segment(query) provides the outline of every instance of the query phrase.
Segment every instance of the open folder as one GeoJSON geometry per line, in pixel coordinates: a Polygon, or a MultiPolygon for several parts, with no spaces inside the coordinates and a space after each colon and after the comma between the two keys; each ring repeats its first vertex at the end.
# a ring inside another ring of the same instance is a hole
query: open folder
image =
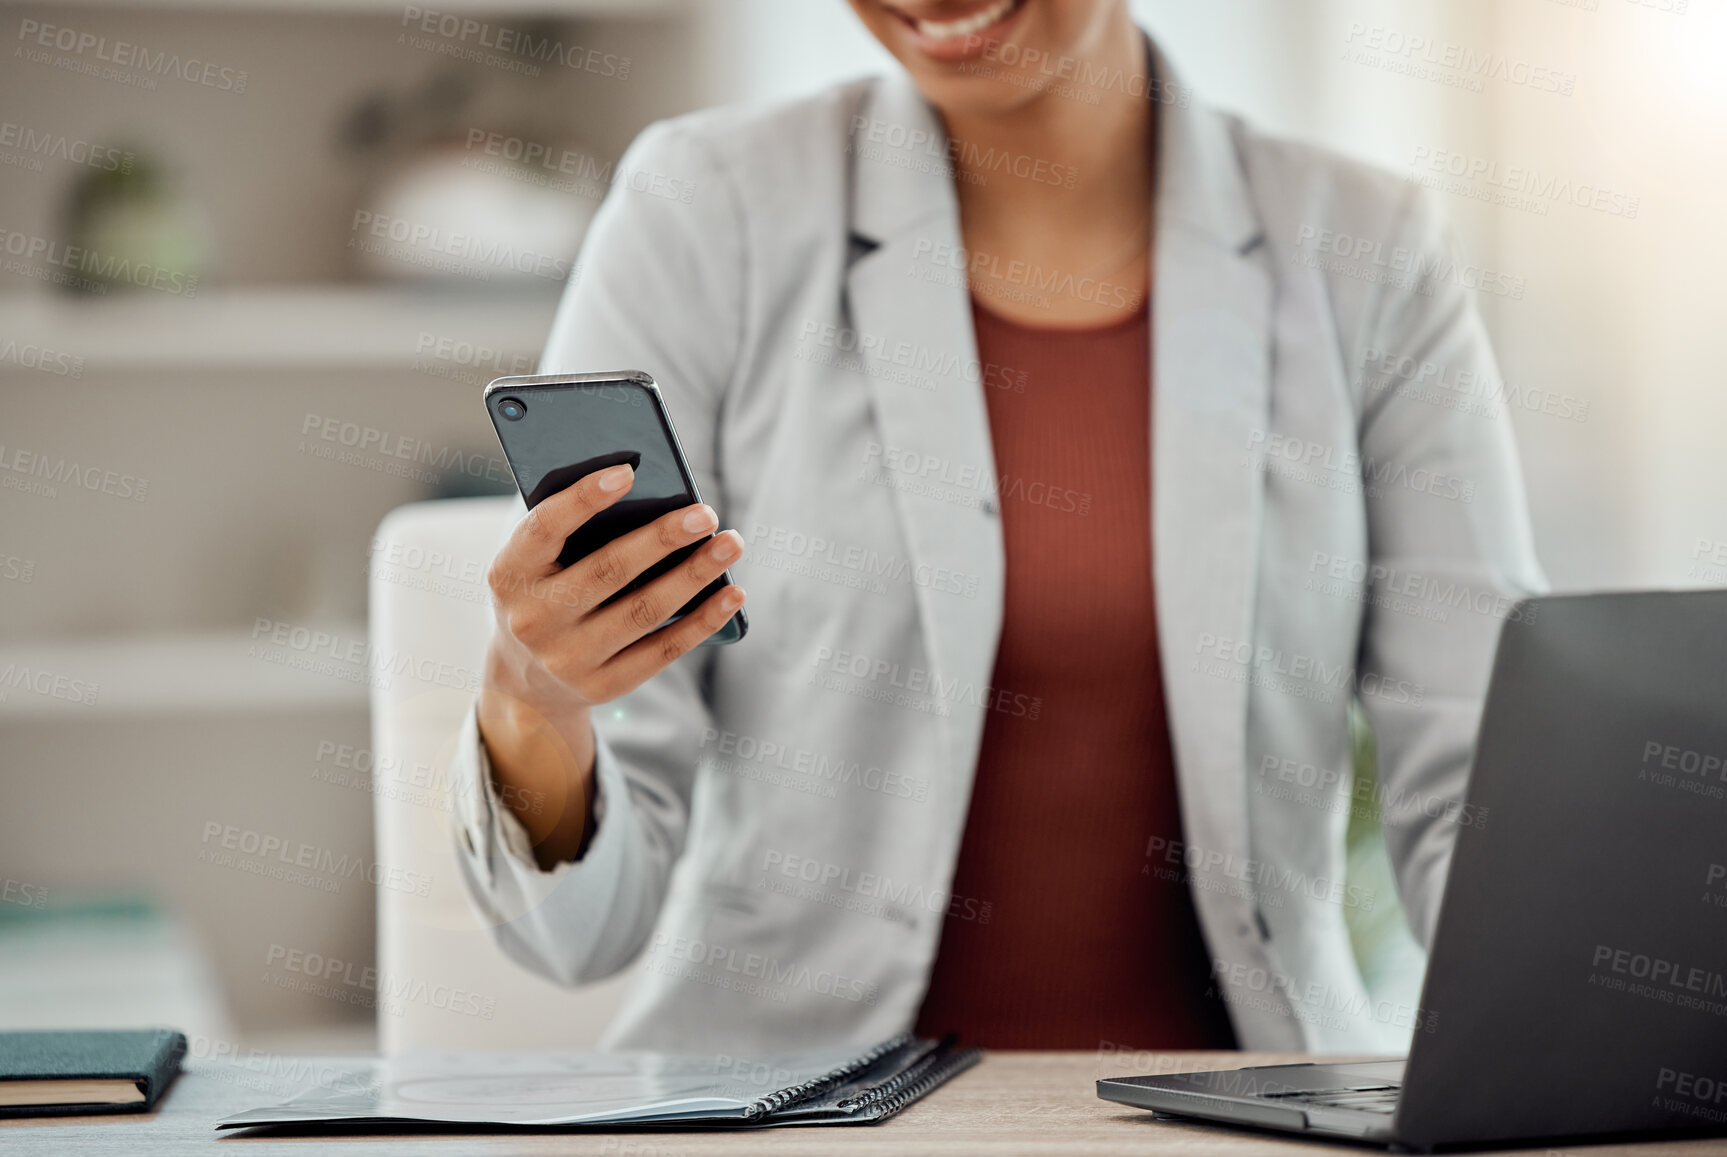
{"type": "Polygon", "coordinates": [[[218,1122],[217,1129],[289,1125],[370,1126],[392,1123],[549,1127],[758,1127],[813,1124],[868,1124],[883,1121],[981,1059],[981,1050],[901,1034],[860,1053],[854,1048],[817,1050],[750,1059],[717,1054],[522,1052],[420,1052],[376,1062],[349,1087],[314,1087],[277,1106],[246,1111],[218,1122]]]}

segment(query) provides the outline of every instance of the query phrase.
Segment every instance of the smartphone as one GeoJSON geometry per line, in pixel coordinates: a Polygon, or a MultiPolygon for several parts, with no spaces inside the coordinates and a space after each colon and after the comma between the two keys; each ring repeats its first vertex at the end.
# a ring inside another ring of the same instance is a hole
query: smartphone
{"type": "MultiPolygon", "coordinates": [[[[484,390],[484,402],[516,482],[528,509],[593,472],[624,462],[635,471],[633,488],[621,499],[595,515],[566,539],[558,563],[567,567],[607,543],[670,512],[702,501],[658,386],[651,376],[638,370],[611,373],[500,377],[484,390]]],[[[670,553],[606,601],[614,601],[676,567],[704,543],[705,538],[670,553]]],[[[749,623],[741,607],[724,626],[701,645],[735,643],[745,636],[749,623]]],[[[732,580],[728,569],[667,620],[674,623],[732,580]]]]}

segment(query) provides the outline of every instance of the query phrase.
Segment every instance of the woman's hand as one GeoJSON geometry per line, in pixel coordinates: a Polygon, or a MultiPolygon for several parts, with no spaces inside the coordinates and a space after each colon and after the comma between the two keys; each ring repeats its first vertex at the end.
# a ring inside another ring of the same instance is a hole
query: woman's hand
{"type": "Polygon", "coordinates": [[[479,702],[479,723],[499,793],[528,831],[543,869],[577,857],[590,823],[594,758],[590,708],[627,694],[723,627],[744,601],[743,589],[728,584],[675,624],[659,626],[741,556],[743,544],[735,530],[719,534],[677,566],[608,606],[600,605],[671,552],[711,535],[718,525],[715,512],[703,503],[682,508],[624,535],[564,569],[557,561],[567,536],[629,492],[634,470],[621,464],[592,474],[538,504],[519,522],[487,574],[497,611],[479,702]]]}

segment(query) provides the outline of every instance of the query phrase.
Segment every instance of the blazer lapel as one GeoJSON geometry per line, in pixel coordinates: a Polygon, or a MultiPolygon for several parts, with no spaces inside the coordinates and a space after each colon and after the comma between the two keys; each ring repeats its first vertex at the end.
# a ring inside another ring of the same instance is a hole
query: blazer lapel
{"type": "MultiPolygon", "coordinates": [[[[1243,465],[1251,432],[1268,422],[1272,292],[1260,228],[1225,120],[1205,107],[1160,104],[1160,162],[1153,292],[1153,557],[1164,676],[1188,844],[1245,860],[1248,850],[1244,765],[1248,693],[1247,681],[1206,672],[1200,652],[1207,638],[1250,643],[1262,497],[1260,474],[1243,465]]],[[[954,270],[941,256],[961,252],[952,176],[943,162],[941,124],[907,78],[895,75],[867,88],[852,125],[854,259],[846,282],[851,323],[862,339],[901,343],[934,389],[917,389],[877,376],[869,382],[887,454],[895,454],[902,469],[883,473],[945,495],[939,499],[895,487],[910,554],[919,565],[944,566],[980,576],[977,599],[935,601],[926,586],[915,593],[932,665],[942,679],[983,688],[989,681],[1001,625],[1004,564],[1000,524],[992,500],[996,477],[983,387],[964,371],[978,360],[962,260],[954,270]]],[[[982,712],[957,711],[947,719],[953,769],[969,781],[981,734],[982,712]]],[[[1189,93],[1156,53],[1162,93],[1189,93]]]]}
{"type": "MultiPolygon", "coordinates": [[[[1160,124],[1160,164],[1153,297],[1153,565],[1164,679],[1181,792],[1185,842],[1212,861],[1211,852],[1235,857],[1236,868],[1249,857],[1245,767],[1250,668],[1217,658],[1217,646],[1251,645],[1263,495],[1261,473],[1245,464],[1252,431],[1265,428],[1269,413],[1273,287],[1262,232],[1225,118],[1203,107],[1165,104],[1160,124]]],[[[1173,76],[1159,53],[1157,67],[1171,94],[1191,92],[1173,76]]]]}
{"type": "Polygon", "coordinates": [[[977,597],[959,600],[918,584],[914,592],[934,675],[960,690],[945,721],[955,782],[969,784],[981,736],[983,712],[978,708],[990,680],[1001,623],[1004,562],[992,445],[962,260],[956,200],[946,162],[944,129],[907,77],[895,75],[870,86],[853,122],[853,261],[847,277],[847,307],[860,342],[878,342],[884,361],[903,368],[923,383],[923,388],[886,375],[870,376],[869,384],[883,444],[871,465],[885,484],[893,485],[910,558],[918,565],[978,576],[977,597]]]}

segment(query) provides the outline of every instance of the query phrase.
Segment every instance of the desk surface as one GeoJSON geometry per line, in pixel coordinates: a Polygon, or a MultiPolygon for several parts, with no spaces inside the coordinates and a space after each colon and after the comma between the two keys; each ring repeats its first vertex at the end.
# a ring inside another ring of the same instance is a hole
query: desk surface
{"type": "MultiPolygon", "coordinates": [[[[371,1135],[342,1137],[221,1136],[212,1129],[217,1118],[268,1103],[345,1066],[341,1059],[273,1057],[246,1065],[190,1061],[155,1114],[0,1121],[0,1150],[8,1154],[177,1155],[211,1144],[247,1157],[367,1154],[471,1155],[608,1154],[617,1157],[691,1157],[782,1153],[868,1155],[934,1154],[1097,1155],[1148,1154],[1218,1157],[1299,1152],[1347,1157],[1370,1150],[1199,1125],[1155,1121],[1150,1113],[1099,1100],[1093,1082],[1103,1076],[1219,1068],[1296,1059],[1252,1054],[1131,1054],[994,1052],[979,1065],[883,1125],[868,1127],[789,1128],[733,1133],[371,1135]]],[[[1592,1157],[1656,1154],[1665,1157],[1720,1157],[1727,1143],[1717,1139],[1645,1145],[1579,1146],[1557,1152],[1592,1157]]]]}

